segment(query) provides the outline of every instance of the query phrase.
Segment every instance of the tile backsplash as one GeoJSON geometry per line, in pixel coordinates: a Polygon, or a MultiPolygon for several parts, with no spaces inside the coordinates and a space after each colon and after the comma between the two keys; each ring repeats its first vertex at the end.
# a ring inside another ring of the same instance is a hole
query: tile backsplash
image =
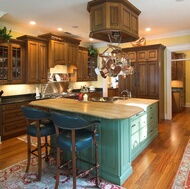
{"type": "Polygon", "coordinates": [[[36,91],[36,86],[39,86],[40,88],[40,85],[32,84],[28,85],[30,84],[19,84],[15,85],[0,85],[0,90],[3,90],[4,92],[2,96],[8,96],[17,95],[26,94],[35,93],[36,91]]]}

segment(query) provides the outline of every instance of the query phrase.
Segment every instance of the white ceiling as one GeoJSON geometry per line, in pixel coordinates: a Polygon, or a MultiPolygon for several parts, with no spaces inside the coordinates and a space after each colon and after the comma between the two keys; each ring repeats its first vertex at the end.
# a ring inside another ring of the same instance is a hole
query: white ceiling
{"type": "MultiPolygon", "coordinates": [[[[55,33],[58,27],[62,27],[64,29],[61,33],[68,32],[72,34],[72,36],[81,39],[84,44],[89,42],[89,13],[87,10],[87,4],[90,0],[31,0],[33,1],[25,0],[0,0],[0,17],[3,13],[7,13],[0,18],[0,27],[5,26],[9,29],[26,34],[35,36],[46,33],[50,32],[55,33]],[[29,25],[29,21],[34,20],[37,22],[36,26],[29,25]],[[78,26],[78,28],[73,28],[73,26],[78,26]]],[[[156,39],[164,37],[188,34],[190,34],[190,24],[189,20],[190,16],[190,0],[129,0],[132,4],[138,8],[142,12],[139,16],[139,37],[145,37],[148,39],[156,39]],[[153,28],[150,32],[146,32],[145,29],[147,27],[153,28]]],[[[89,44],[101,42],[96,40],[93,42],[89,44]]]]}

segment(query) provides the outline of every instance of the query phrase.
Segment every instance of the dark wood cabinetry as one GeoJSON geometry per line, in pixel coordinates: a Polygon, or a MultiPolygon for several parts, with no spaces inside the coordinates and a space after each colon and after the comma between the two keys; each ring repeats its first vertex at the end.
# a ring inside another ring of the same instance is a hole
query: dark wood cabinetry
{"type": "Polygon", "coordinates": [[[79,47],[78,55],[77,72],[77,81],[97,81],[97,76],[94,70],[97,66],[97,57],[95,57],[89,56],[88,52],[88,48],[83,47],[79,47]]]}
{"type": "Polygon", "coordinates": [[[97,66],[97,57],[93,56],[90,56],[89,54],[88,59],[88,80],[93,81],[97,81],[97,74],[95,73],[95,69],[97,66]]]}
{"type": "Polygon", "coordinates": [[[21,102],[8,104],[2,105],[0,107],[0,116],[1,114],[0,123],[0,136],[2,137],[2,141],[3,140],[24,134],[26,133],[26,121],[23,115],[21,108],[22,105],[27,105],[29,104],[29,100],[28,102],[21,102]]]}
{"type": "Polygon", "coordinates": [[[88,79],[88,64],[87,66],[88,60],[88,49],[83,47],[79,47],[78,56],[77,71],[77,81],[87,81],[88,79]]]}
{"type": "Polygon", "coordinates": [[[48,66],[50,68],[52,68],[57,65],[64,65],[66,64],[67,56],[67,44],[64,42],[62,42],[54,40],[50,40],[49,45],[49,54],[48,63],[49,61],[48,66]]]}
{"type": "Polygon", "coordinates": [[[172,59],[175,61],[172,61],[172,80],[178,80],[183,82],[184,84],[185,82],[185,61],[181,59],[184,59],[185,58],[185,54],[183,53],[177,53],[173,52],[172,55],[172,59]]]}
{"type": "Polygon", "coordinates": [[[68,64],[66,65],[72,65],[77,66],[78,58],[78,56],[79,46],[75,44],[68,43],[68,64]]]}
{"type": "Polygon", "coordinates": [[[172,112],[175,113],[179,112],[185,107],[186,99],[186,94],[185,96],[186,90],[186,73],[185,75],[186,69],[185,70],[186,65],[186,61],[184,61],[186,55],[183,53],[179,53],[173,52],[172,55],[172,61],[171,65],[172,75],[172,112]]]}
{"type": "Polygon", "coordinates": [[[113,0],[109,1],[92,1],[88,2],[87,10],[90,12],[90,36],[96,39],[102,40],[105,41],[110,42],[108,35],[109,33],[110,35],[112,31],[119,31],[122,37],[121,40],[122,44],[124,42],[134,41],[138,39],[138,15],[140,14],[140,10],[139,10],[127,1],[122,1],[113,0]]]}
{"type": "Polygon", "coordinates": [[[119,92],[120,94],[122,90],[127,89],[131,91],[132,97],[140,98],[157,99],[159,100],[159,119],[164,119],[164,52],[165,46],[164,46],[160,44],[145,46],[141,47],[125,48],[122,50],[127,53],[129,52],[129,57],[132,59],[131,64],[134,68],[134,74],[130,75],[125,78],[121,76],[119,76],[119,92]]]}
{"type": "Polygon", "coordinates": [[[30,36],[25,35],[18,38],[26,41],[26,64],[26,83],[34,84],[37,83],[46,83],[47,81],[47,74],[48,56],[48,42],[47,40],[36,37],[30,36]]]}
{"type": "Polygon", "coordinates": [[[46,33],[48,34],[39,35],[40,38],[43,38],[48,40],[49,42],[49,51],[48,68],[52,68],[57,65],[72,65],[76,66],[77,65],[78,57],[78,50],[80,42],[80,40],[72,38],[70,38],[65,36],[61,36],[55,35],[51,33],[46,33]]]}
{"type": "Polygon", "coordinates": [[[19,84],[24,82],[23,77],[23,72],[24,66],[23,68],[24,62],[24,58],[25,54],[24,50],[24,44],[23,42],[19,40],[11,39],[9,43],[2,41],[0,41],[0,84],[19,84]]]}
{"type": "Polygon", "coordinates": [[[180,90],[176,91],[172,91],[172,111],[173,113],[177,113],[179,112],[185,107],[184,102],[184,92],[183,90],[180,90]]]}
{"type": "Polygon", "coordinates": [[[118,96],[118,88],[108,88],[108,97],[111,98],[115,96],[118,96]]]}

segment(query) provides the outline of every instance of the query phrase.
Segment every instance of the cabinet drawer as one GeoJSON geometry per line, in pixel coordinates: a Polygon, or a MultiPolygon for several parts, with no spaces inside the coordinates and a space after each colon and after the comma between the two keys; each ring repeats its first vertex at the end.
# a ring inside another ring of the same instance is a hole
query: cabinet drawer
{"type": "Polygon", "coordinates": [[[21,110],[22,109],[12,109],[14,110],[3,111],[3,123],[7,123],[16,121],[17,120],[21,120],[21,119],[25,120],[24,116],[21,110]]]}
{"type": "Polygon", "coordinates": [[[131,150],[133,154],[139,147],[139,132],[136,133],[131,136],[131,150]]]}
{"type": "Polygon", "coordinates": [[[4,110],[18,109],[21,109],[22,104],[23,105],[27,105],[30,103],[28,102],[21,102],[19,103],[15,103],[3,105],[2,108],[4,110]]]}
{"type": "Polygon", "coordinates": [[[148,129],[146,125],[145,127],[143,127],[140,131],[140,142],[142,142],[147,139],[148,135],[148,129]]]}
{"type": "Polygon", "coordinates": [[[133,134],[139,130],[139,124],[138,120],[131,122],[131,134],[133,134]]]}
{"type": "Polygon", "coordinates": [[[11,134],[15,134],[17,132],[26,131],[26,120],[24,119],[22,120],[18,120],[13,122],[5,123],[3,126],[3,136],[6,136],[11,134]]]}
{"type": "Polygon", "coordinates": [[[147,125],[148,119],[149,118],[146,114],[140,117],[140,128],[141,128],[147,125]]]}

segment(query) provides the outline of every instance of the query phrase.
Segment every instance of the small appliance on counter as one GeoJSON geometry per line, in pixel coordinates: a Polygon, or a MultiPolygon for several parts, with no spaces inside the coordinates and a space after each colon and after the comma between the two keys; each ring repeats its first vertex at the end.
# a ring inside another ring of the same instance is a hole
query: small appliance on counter
{"type": "Polygon", "coordinates": [[[95,91],[95,87],[93,86],[89,86],[89,91],[91,92],[95,91]]]}

